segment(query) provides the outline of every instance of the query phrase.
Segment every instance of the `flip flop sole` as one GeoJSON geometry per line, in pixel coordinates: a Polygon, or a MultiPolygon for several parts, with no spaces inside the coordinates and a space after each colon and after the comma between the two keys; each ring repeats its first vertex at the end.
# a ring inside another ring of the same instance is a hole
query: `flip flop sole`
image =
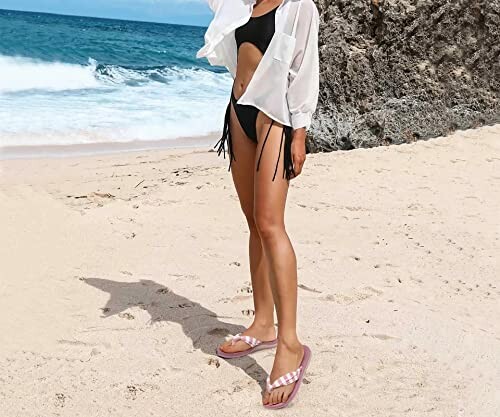
{"type": "Polygon", "coordinates": [[[298,365],[303,367],[298,380],[297,380],[293,389],[290,395],[287,400],[287,401],[280,403],[272,405],[264,405],[265,408],[270,409],[279,409],[287,407],[293,400],[297,394],[300,388],[303,379],[310,362],[312,354],[311,350],[308,346],[304,345],[304,356],[300,365],[298,365]]]}
{"type": "Polygon", "coordinates": [[[248,350],[238,352],[230,353],[222,351],[218,346],[216,350],[216,355],[222,358],[227,359],[234,359],[243,357],[251,354],[261,350],[269,349],[273,348],[277,346],[277,339],[273,340],[275,341],[264,342],[257,346],[252,348],[246,349],[248,350]]]}

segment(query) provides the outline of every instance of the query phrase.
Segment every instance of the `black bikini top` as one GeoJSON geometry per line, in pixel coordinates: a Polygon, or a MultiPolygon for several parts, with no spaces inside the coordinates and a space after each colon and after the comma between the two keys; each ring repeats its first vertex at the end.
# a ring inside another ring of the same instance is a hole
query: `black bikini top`
{"type": "Polygon", "coordinates": [[[250,17],[250,20],[242,26],[236,29],[235,36],[238,50],[242,43],[248,42],[254,45],[264,54],[270,43],[275,31],[275,12],[279,6],[276,7],[263,15],[255,17],[250,17]]]}

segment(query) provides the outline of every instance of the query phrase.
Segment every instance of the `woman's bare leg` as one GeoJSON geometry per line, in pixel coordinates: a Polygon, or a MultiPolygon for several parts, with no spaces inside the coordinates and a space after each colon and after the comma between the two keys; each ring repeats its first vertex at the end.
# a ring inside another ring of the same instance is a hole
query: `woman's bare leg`
{"type": "MultiPolygon", "coordinates": [[[[254,218],[269,267],[271,285],[278,318],[278,345],[275,359],[270,376],[272,382],[281,376],[298,368],[303,356],[303,348],[297,336],[296,327],[297,295],[297,267],[295,254],[285,228],[284,219],[285,206],[288,189],[288,181],[283,176],[284,139],[280,150],[283,128],[281,124],[274,122],[271,127],[271,120],[261,112],[257,120],[258,142],[255,166],[258,162],[262,147],[264,146],[258,172],[256,172],[254,187],[254,218]],[[272,180],[279,157],[279,162],[275,180],[272,180]],[[269,131],[268,137],[264,144],[265,138],[269,131]]],[[[286,401],[294,385],[274,389],[270,395],[264,394],[263,404],[274,404],[286,401]]]]}
{"type": "MultiPolygon", "coordinates": [[[[232,145],[235,157],[231,165],[232,176],[242,209],[247,221],[250,233],[249,242],[249,257],[255,315],[253,323],[243,334],[251,336],[263,341],[269,341],[275,339],[276,335],[274,324],[274,303],[269,280],[269,267],[262,248],[261,241],[255,223],[253,214],[254,200],[254,164],[257,145],[246,136],[237,119],[232,106],[231,107],[230,127],[232,138],[232,145]]],[[[232,345],[227,342],[221,345],[221,349],[227,352],[234,352],[246,350],[250,347],[245,342],[239,341],[232,345]]]]}

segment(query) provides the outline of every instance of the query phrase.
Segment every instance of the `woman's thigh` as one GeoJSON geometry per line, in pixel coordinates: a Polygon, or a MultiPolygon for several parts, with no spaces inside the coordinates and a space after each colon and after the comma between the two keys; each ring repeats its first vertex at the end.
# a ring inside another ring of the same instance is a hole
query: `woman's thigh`
{"type": "Polygon", "coordinates": [[[231,168],[232,176],[242,209],[249,222],[253,222],[254,190],[254,167],[257,144],[250,139],[245,133],[238,120],[232,103],[231,103],[230,126],[232,145],[235,159],[231,162],[231,168]]]}
{"type": "Polygon", "coordinates": [[[255,177],[254,184],[254,215],[259,227],[264,228],[284,225],[284,216],[285,206],[289,184],[288,180],[283,177],[284,163],[284,149],[283,126],[277,122],[273,122],[268,116],[260,111],[257,120],[257,137],[258,141],[254,166],[255,177]]]}

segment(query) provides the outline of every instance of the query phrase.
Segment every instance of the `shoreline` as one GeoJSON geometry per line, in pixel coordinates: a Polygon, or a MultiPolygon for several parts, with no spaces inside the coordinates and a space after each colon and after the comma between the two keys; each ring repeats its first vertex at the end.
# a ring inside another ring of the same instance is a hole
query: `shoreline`
{"type": "MultiPolygon", "coordinates": [[[[136,140],[121,142],[107,142],[83,144],[53,145],[42,145],[0,146],[0,162],[5,161],[51,159],[68,158],[89,157],[103,155],[114,155],[154,151],[185,150],[215,152],[213,147],[219,139],[221,132],[214,132],[206,135],[183,137],[171,139],[153,140],[136,140]]],[[[448,135],[435,137],[397,144],[381,145],[364,148],[356,148],[349,150],[337,150],[329,152],[312,152],[307,155],[350,152],[358,150],[366,150],[404,146],[414,143],[427,142],[455,136],[476,136],[479,131],[488,133],[500,130],[500,123],[462,130],[456,130],[448,135]]]]}
{"type": "Polygon", "coordinates": [[[41,159],[48,158],[62,158],[86,156],[108,155],[135,152],[174,149],[197,149],[206,148],[209,152],[219,138],[220,133],[214,133],[208,135],[184,137],[172,139],[154,140],[136,140],[124,142],[109,142],[82,144],[54,145],[0,146],[0,161],[41,159]]]}

